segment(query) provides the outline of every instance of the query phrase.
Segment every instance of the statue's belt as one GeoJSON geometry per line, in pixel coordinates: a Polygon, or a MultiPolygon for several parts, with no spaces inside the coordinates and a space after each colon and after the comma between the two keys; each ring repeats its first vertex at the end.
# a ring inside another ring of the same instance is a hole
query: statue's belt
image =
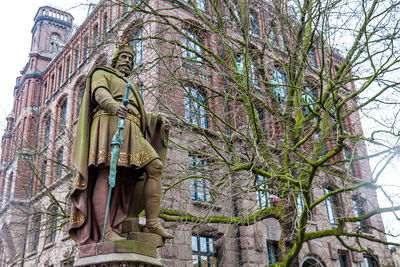
{"type": "MultiPolygon", "coordinates": [[[[140,119],[136,116],[132,114],[128,113],[128,114],[125,119],[126,119],[134,123],[140,128],[141,128],[141,124],[140,119]]],[[[115,116],[117,115],[111,112],[107,112],[103,110],[99,109],[101,110],[96,111],[93,117],[93,119],[97,117],[105,115],[110,115],[115,116]]]]}

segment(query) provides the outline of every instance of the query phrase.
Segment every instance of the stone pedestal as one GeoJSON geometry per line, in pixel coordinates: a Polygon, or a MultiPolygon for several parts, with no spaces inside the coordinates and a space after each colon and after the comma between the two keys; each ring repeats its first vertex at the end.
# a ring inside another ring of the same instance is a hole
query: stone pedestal
{"type": "Polygon", "coordinates": [[[110,253],[112,254],[107,254],[89,257],[79,259],[73,266],[86,266],[90,267],[94,266],[109,267],[145,267],[162,266],[161,262],[156,258],[154,258],[138,254],[132,253],[110,253]]]}
{"type": "Polygon", "coordinates": [[[164,243],[161,237],[155,234],[143,233],[134,233],[134,236],[143,241],[133,240],[126,240],[111,242],[104,242],[93,244],[84,245],[80,246],[78,255],[79,259],[73,266],[100,266],[104,267],[108,266],[139,267],[144,266],[149,267],[158,266],[162,266],[161,262],[157,259],[157,246],[162,246],[164,243]]]}
{"type": "Polygon", "coordinates": [[[142,230],[143,226],[139,224],[138,217],[126,219],[122,225],[121,236],[128,240],[115,241],[111,242],[107,241],[94,244],[83,245],[79,247],[79,252],[78,254],[79,260],[73,265],[77,267],[83,266],[120,267],[145,267],[162,266],[161,262],[157,259],[157,248],[164,246],[164,240],[160,235],[149,233],[143,233],[142,230]]]}

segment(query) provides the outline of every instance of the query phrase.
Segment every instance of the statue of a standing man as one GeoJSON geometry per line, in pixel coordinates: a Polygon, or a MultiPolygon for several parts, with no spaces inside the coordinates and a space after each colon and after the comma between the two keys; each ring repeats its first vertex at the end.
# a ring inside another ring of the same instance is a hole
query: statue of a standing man
{"type": "Polygon", "coordinates": [[[143,101],[135,84],[127,78],[130,74],[133,67],[134,51],[129,45],[121,45],[114,54],[111,66],[97,66],[93,68],[86,78],[85,91],[82,100],[72,158],[72,162],[78,172],[74,180],[71,193],[72,207],[70,234],[75,241],[81,244],[100,242],[104,224],[109,186],[108,181],[110,167],[111,149],[110,143],[117,128],[119,118],[125,118],[125,128],[122,133],[122,143],[118,164],[116,185],[113,190],[110,205],[110,210],[108,218],[105,239],[109,241],[121,240],[121,225],[131,211],[136,202],[141,201],[138,197],[143,198],[146,221],[143,231],[157,234],[164,238],[174,238],[158,223],[158,218],[161,196],[161,180],[166,151],[169,126],[166,118],[160,115],[145,113],[143,105],[143,101]],[[146,175],[143,190],[139,196],[134,194],[136,184],[143,171],[146,175]],[[126,108],[122,103],[128,81],[134,86],[129,95],[129,103],[126,108]]]}

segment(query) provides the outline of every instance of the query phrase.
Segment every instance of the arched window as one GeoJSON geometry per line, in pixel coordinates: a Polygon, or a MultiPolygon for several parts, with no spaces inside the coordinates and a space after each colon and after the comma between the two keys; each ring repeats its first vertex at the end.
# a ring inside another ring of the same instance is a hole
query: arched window
{"type": "Polygon", "coordinates": [[[56,204],[52,204],[49,209],[48,221],[48,225],[49,229],[48,228],[47,242],[45,243],[51,243],[55,242],[56,238],[57,228],[58,210],[58,206],[56,204]]]}
{"type": "Polygon", "coordinates": [[[276,98],[277,102],[281,103],[285,101],[286,102],[288,86],[287,88],[288,83],[288,79],[286,73],[282,70],[278,68],[275,68],[273,74],[272,80],[270,81],[271,87],[276,98]]]}
{"type": "Polygon", "coordinates": [[[43,161],[41,171],[40,182],[39,180],[40,187],[40,191],[43,190],[46,184],[47,168],[47,161],[45,161],[47,160],[43,161]]]}
{"type": "Polygon", "coordinates": [[[50,115],[47,115],[44,120],[44,144],[46,147],[49,143],[50,134],[51,126],[51,119],[50,115]]]}
{"type": "Polygon", "coordinates": [[[352,155],[349,149],[347,148],[349,147],[344,147],[343,150],[344,159],[347,160],[351,160],[352,156],[352,155]]]}
{"type": "Polygon", "coordinates": [[[305,117],[311,113],[314,109],[317,102],[317,89],[314,87],[316,86],[306,85],[302,94],[302,106],[304,117],[305,117]]]}
{"type": "MultiPolygon", "coordinates": [[[[355,216],[358,217],[366,214],[366,201],[365,199],[360,197],[361,196],[354,196],[352,199],[352,200],[354,211],[355,216]]],[[[360,232],[364,233],[368,233],[369,227],[369,220],[367,219],[368,220],[363,220],[357,221],[357,225],[359,229],[360,232]]]]}
{"type": "Polygon", "coordinates": [[[185,106],[185,117],[187,122],[197,125],[204,128],[208,128],[208,118],[206,109],[207,103],[207,99],[204,93],[199,89],[192,86],[185,86],[184,104],[185,106]]]}
{"type": "Polygon", "coordinates": [[[99,28],[98,24],[95,24],[95,25],[93,29],[93,44],[95,47],[98,43],[99,32],[99,28]]]}
{"type": "Polygon", "coordinates": [[[60,103],[59,110],[59,116],[60,114],[59,121],[59,133],[61,133],[66,129],[67,111],[67,100],[65,99],[64,101],[60,103]]]}
{"type": "Polygon", "coordinates": [[[355,172],[354,171],[353,156],[351,151],[346,145],[343,149],[343,156],[345,160],[347,160],[348,165],[349,169],[351,175],[354,176],[355,172]]]}
{"type": "Polygon", "coordinates": [[[51,82],[52,92],[56,91],[55,90],[55,77],[54,72],[51,76],[50,80],[51,82]]]}
{"type": "Polygon", "coordinates": [[[75,69],[76,71],[79,65],[79,47],[78,45],[75,49],[75,69]]]}
{"type": "Polygon", "coordinates": [[[309,256],[305,258],[301,266],[302,267],[325,267],[325,265],[318,259],[314,257],[310,256],[309,256]]]}
{"type": "Polygon", "coordinates": [[[313,47],[309,52],[310,62],[311,66],[315,68],[317,68],[317,60],[315,50],[313,47]]]}
{"type": "Polygon", "coordinates": [[[201,48],[200,44],[204,44],[204,40],[201,37],[199,33],[193,30],[188,29],[184,29],[183,32],[185,37],[186,37],[183,43],[183,57],[195,63],[199,63],[203,61],[203,57],[199,56],[203,54],[203,50],[201,48]]]}
{"type": "Polygon", "coordinates": [[[62,73],[63,69],[62,66],[59,66],[58,71],[58,88],[60,88],[63,80],[63,71],[62,73]]]}
{"type": "MultiPolygon", "coordinates": [[[[191,179],[191,184],[190,189],[191,199],[197,201],[207,202],[211,202],[212,200],[210,191],[211,185],[210,181],[206,179],[199,178],[197,179],[191,179]]],[[[188,160],[189,165],[189,169],[194,175],[201,176],[206,175],[206,171],[208,170],[208,165],[206,161],[198,157],[193,155],[189,155],[188,160]]]]}
{"type": "Polygon", "coordinates": [[[108,17],[106,13],[105,13],[103,17],[103,31],[105,35],[108,31],[108,17]]]}
{"type": "Polygon", "coordinates": [[[133,42],[132,46],[134,50],[135,54],[134,65],[137,66],[142,62],[143,58],[143,29],[138,29],[133,35],[133,42]]]}
{"type": "Polygon", "coordinates": [[[84,59],[87,59],[89,55],[89,40],[87,36],[84,38],[84,59]]]}
{"type": "Polygon", "coordinates": [[[268,264],[273,264],[279,261],[280,255],[279,247],[278,246],[277,242],[273,241],[267,241],[267,252],[268,264]]]}
{"type": "MultiPolygon", "coordinates": [[[[339,211],[338,213],[339,205],[337,195],[331,195],[325,199],[325,201],[328,217],[329,223],[332,225],[337,225],[338,223],[339,211]]],[[[330,193],[335,190],[330,189],[332,188],[326,187],[328,188],[324,188],[324,193],[325,195],[330,193]]]]}
{"type": "Polygon", "coordinates": [[[66,78],[67,80],[70,76],[70,72],[71,64],[70,56],[68,56],[66,60],[66,78]]]}
{"type": "Polygon", "coordinates": [[[30,232],[31,237],[30,238],[30,252],[34,252],[37,251],[39,242],[40,234],[41,215],[40,214],[36,214],[33,218],[31,227],[30,232]]]}
{"type": "Polygon", "coordinates": [[[269,207],[271,206],[269,190],[270,183],[265,176],[257,175],[256,181],[257,197],[258,202],[260,209],[264,209],[269,207]]]}
{"type": "Polygon", "coordinates": [[[249,19],[250,29],[249,29],[251,34],[255,35],[259,35],[258,14],[254,11],[249,11],[249,19]]]}
{"type": "Polygon", "coordinates": [[[64,152],[63,148],[60,148],[60,149],[57,154],[57,163],[56,163],[57,165],[56,170],[57,168],[56,176],[57,174],[57,179],[60,179],[62,176],[63,168],[63,164],[64,152]]]}
{"type": "Polygon", "coordinates": [[[77,81],[74,87],[76,91],[75,95],[76,97],[75,101],[76,105],[76,116],[78,116],[79,115],[82,99],[84,93],[85,85],[85,79],[84,77],[80,77],[77,81]]]}
{"type": "Polygon", "coordinates": [[[43,91],[44,93],[43,94],[44,96],[42,102],[43,105],[44,101],[48,99],[48,85],[47,80],[44,84],[43,91]]]}
{"type": "Polygon", "coordinates": [[[13,181],[13,171],[9,176],[5,185],[3,197],[5,203],[5,201],[9,202],[12,197],[13,181]]]}
{"type": "Polygon", "coordinates": [[[279,46],[278,34],[277,33],[276,26],[273,24],[271,24],[271,25],[270,31],[268,35],[269,41],[273,44],[271,45],[278,46],[279,46]]]}
{"type": "Polygon", "coordinates": [[[52,33],[51,35],[51,39],[50,52],[55,53],[53,52],[58,52],[59,49],[61,45],[61,39],[59,34],[57,33],[52,33]]]}

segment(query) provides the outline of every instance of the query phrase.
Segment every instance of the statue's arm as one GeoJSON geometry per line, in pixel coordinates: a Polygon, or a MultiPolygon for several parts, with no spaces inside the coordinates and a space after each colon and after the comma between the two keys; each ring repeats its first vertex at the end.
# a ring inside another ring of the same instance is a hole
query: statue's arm
{"type": "Polygon", "coordinates": [[[109,83],[107,75],[104,71],[98,70],[93,73],[91,86],[92,90],[92,97],[97,104],[101,106],[103,110],[116,114],[117,111],[120,105],[111,95],[108,89],[109,85],[109,83]]]}
{"type": "Polygon", "coordinates": [[[103,87],[100,87],[96,89],[94,93],[94,97],[96,101],[102,108],[103,109],[108,112],[112,112],[112,113],[116,114],[118,109],[120,105],[121,104],[116,101],[115,101],[111,95],[108,90],[103,87]]]}

